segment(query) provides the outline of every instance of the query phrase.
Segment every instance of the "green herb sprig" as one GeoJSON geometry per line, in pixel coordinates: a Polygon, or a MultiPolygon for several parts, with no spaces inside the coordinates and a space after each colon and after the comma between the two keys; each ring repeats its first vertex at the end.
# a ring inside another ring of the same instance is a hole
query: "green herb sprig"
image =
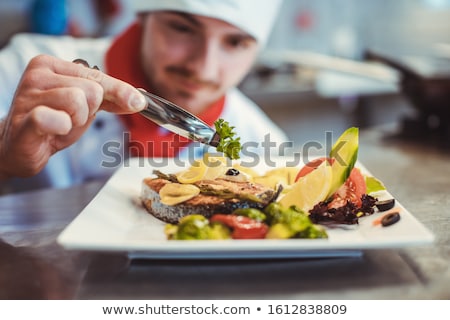
{"type": "Polygon", "coordinates": [[[240,152],[242,148],[240,141],[240,137],[235,138],[236,133],[233,130],[236,128],[234,126],[230,126],[228,122],[223,119],[219,119],[214,122],[215,127],[216,131],[220,137],[220,141],[216,148],[218,152],[223,152],[228,158],[233,159],[240,159],[240,152]]]}

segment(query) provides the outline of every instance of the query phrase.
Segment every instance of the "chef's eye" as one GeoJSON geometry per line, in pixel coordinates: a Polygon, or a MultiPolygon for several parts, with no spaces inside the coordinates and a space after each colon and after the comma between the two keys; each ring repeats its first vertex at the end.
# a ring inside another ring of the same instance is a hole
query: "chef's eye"
{"type": "Polygon", "coordinates": [[[232,36],[227,39],[227,43],[230,47],[238,49],[241,48],[241,49],[245,49],[256,43],[256,41],[251,37],[236,36],[232,36]]]}
{"type": "Polygon", "coordinates": [[[180,33],[189,33],[193,32],[193,28],[188,25],[183,23],[177,22],[171,22],[170,25],[171,28],[176,31],[180,33]]]}

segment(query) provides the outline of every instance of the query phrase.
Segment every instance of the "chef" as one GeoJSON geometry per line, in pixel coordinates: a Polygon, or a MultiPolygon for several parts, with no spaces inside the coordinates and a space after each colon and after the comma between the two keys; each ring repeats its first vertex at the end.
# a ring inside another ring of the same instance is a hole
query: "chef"
{"type": "Polygon", "coordinates": [[[267,148],[287,141],[285,134],[252,102],[235,88],[249,71],[265,44],[280,5],[280,0],[266,1],[263,7],[258,0],[230,0],[226,1],[208,0],[132,0],[137,19],[123,33],[114,38],[84,39],[25,34],[16,35],[0,53],[0,132],[2,139],[0,143],[0,177],[7,192],[40,187],[65,187],[92,179],[107,177],[129,156],[195,158],[208,149],[197,143],[193,143],[159,127],[136,112],[145,107],[144,101],[136,95],[135,88],[141,88],[170,100],[196,115],[212,127],[217,119],[223,118],[233,126],[248,154],[272,151],[267,148]],[[71,62],[77,58],[84,59],[105,73],[71,62]],[[22,175],[35,175],[30,178],[10,178],[22,175]],[[40,138],[30,139],[30,131],[40,138]]]}

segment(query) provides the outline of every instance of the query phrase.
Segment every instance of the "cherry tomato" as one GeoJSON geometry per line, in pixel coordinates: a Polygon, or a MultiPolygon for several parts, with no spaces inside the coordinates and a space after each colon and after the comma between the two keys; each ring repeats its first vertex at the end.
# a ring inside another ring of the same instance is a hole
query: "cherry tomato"
{"type": "Polygon", "coordinates": [[[320,157],[322,158],[318,158],[309,162],[304,166],[300,170],[297,175],[295,179],[296,182],[299,178],[300,178],[307,175],[309,173],[318,167],[323,161],[327,160],[330,165],[334,162],[334,159],[332,158],[320,157]]]}
{"type": "Polygon", "coordinates": [[[336,208],[345,205],[347,201],[351,201],[353,203],[357,206],[360,207],[362,203],[361,198],[366,192],[367,190],[365,179],[361,172],[358,168],[353,168],[348,179],[346,181],[336,192],[333,196],[333,200],[328,207],[331,208],[336,208]]]}
{"type": "Polygon", "coordinates": [[[231,235],[233,239],[264,239],[268,231],[268,226],[265,224],[244,216],[235,215],[231,214],[215,214],[210,218],[210,222],[219,222],[224,224],[233,230],[231,235]]]}

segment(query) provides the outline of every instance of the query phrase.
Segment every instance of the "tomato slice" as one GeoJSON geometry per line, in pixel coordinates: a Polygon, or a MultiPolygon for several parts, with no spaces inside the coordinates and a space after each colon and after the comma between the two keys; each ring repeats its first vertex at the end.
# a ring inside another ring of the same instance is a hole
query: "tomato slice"
{"type": "Polygon", "coordinates": [[[244,216],[235,215],[231,214],[215,214],[210,218],[210,222],[219,222],[224,224],[232,229],[232,233],[231,235],[233,239],[264,239],[268,231],[268,226],[263,223],[244,216]]]}
{"type": "Polygon", "coordinates": [[[295,179],[295,181],[296,181],[302,177],[305,176],[322,164],[323,161],[327,160],[330,165],[334,162],[334,159],[333,158],[321,157],[322,158],[318,158],[309,162],[305,165],[300,170],[297,175],[295,179]]]}
{"type": "Polygon", "coordinates": [[[349,201],[350,201],[359,207],[362,205],[361,197],[366,193],[367,189],[364,177],[361,172],[358,168],[353,168],[348,179],[346,181],[336,192],[333,196],[333,201],[327,206],[330,208],[337,208],[345,205],[349,201]]]}

